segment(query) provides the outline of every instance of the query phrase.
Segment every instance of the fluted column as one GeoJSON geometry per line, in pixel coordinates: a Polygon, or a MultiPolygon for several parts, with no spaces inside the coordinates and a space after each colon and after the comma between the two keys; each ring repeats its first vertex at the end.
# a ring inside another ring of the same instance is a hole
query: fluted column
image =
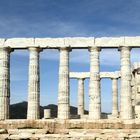
{"type": "Polygon", "coordinates": [[[130,49],[131,48],[127,47],[124,46],[120,48],[121,54],[121,85],[120,106],[120,117],[123,119],[132,119],[132,110],[131,95],[131,71],[130,56],[130,49]]]}
{"type": "Polygon", "coordinates": [[[39,119],[40,117],[40,82],[39,61],[39,52],[41,51],[40,48],[29,48],[30,55],[29,58],[29,73],[28,90],[28,106],[27,115],[27,119],[39,119]]]}
{"type": "Polygon", "coordinates": [[[100,77],[99,73],[100,71],[99,56],[100,49],[96,47],[92,48],[90,48],[90,74],[89,89],[89,119],[100,119],[101,117],[101,102],[100,87],[100,77]]]}
{"type": "Polygon", "coordinates": [[[135,73],[132,73],[131,85],[132,91],[131,99],[132,101],[132,114],[134,119],[136,115],[135,111],[136,99],[136,87],[135,82],[136,78],[135,77],[135,73]]]}
{"type": "Polygon", "coordinates": [[[10,97],[10,54],[11,50],[8,46],[7,48],[0,48],[0,120],[4,120],[9,118],[9,113],[10,97]]]}
{"type": "Polygon", "coordinates": [[[60,55],[59,70],[59,78],[58,93],[58,118],[61,119],[68,119],[70,115],[69,100],[69,49],[67,48],[60,48],[60,55]]]}
{"type": "Polygon", "coordinates": [[[84,116],[84,78],[80,78],[79,80],[78,78],[78,115],[82,116],[83,114],[84,116]]]}
{"type": "Polygon", "coordinates": [[[112,116],[116,118],[118,117],[118,79],[116,78],[112,78],[112,116]]]}

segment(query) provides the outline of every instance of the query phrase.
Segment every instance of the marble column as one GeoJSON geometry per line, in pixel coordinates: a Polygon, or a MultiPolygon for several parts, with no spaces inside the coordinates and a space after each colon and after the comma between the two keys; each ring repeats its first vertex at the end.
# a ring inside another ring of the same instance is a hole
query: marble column
{"type": "Polygon", "coordinates": [[[135,103],[136,105],[139,104],[140,100],[140,69],[138,67],[137,70],[135,72],[135,92],[136,90],[135,97],[136,95],[135,99],[135,103]]]}
{"type": "Polygon", "coordinates": [[[121,46],[123,47],[120,47],[121,55],[120,53],[121,59],[121,85],[120,100],[120,115],[121,119],[132,119],[132,109],[131,94],[132,91],[131,86],[131,70],[130,55],[130,48],[125,46],[121,46]]]}
{"type": "Polygon", "coordinates": [[[61,119],[68,119],[70,116],[69,100],[69,48],[60,48],[60,55],[59,70],[59,78],[58,93],[58,118],[61,119]]]}
{"type": "Polygon", "coordinates": [[[118,79],[116,78],[112,78],[112,116],[116,118],[118,117],[118,79]]]}
{"type": "Polygon", "coordinates": [[[132,111],[133,117],[134,119],[136,115],[135,111],[136,99],[136,87],[135,82],[136,78],[135,77],[135,73],[133,71],[132,76],[131,83],[132,93],[131,97],[132,103],[132,111]]]}
{"type": "Polygon", "coordinates": [[[29,58],[29,73],[28,90],[28,104],[27,115],[27,119],[39,119],[40,117],[40,82],[39,61],[39,54],[41,50],[40,48],[35,48],[35,47],[33,48],[29,48],[30,55],[29,58]]]}
{"type": "Polygon", "coordinates": [[[90,48],[90,73],[89,88],[89,119],[100,119],[101,117],[101,102],[100,87],[100,71],[99,56],[100,49],[96,47],[92,47],[94,48],[90,48]]]}
{"type": "Polygon", "coordinates": [[[83,114],[84,116],[84,78],[80,78],[79,80],[78,78],[78,115],[82,116],[83,114]]]}
{"type": "Polygon", "coordinates": [[[10,55],[11,49],[8,47],[4,48],[0,48],[0,120],[4,120],[9,118],[9,113],[10,97],[10,55]]]}

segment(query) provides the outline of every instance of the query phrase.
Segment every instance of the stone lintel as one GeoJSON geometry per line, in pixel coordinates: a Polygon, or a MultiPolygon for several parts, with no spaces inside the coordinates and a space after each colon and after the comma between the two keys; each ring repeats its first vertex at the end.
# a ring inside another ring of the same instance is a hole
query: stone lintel
{"type": "Polygon", "coordinates": [[[94,48],[95,44],[95,38],[93,37],[76,37],[70,38],[72,37],[66,37],[68,38],[64,38],[65,46],[69,46],[73,48],[87,48],[91,46],[93,46],[94,48]]]}
{"type": "Polygon", "coordinates": [[[116,48],[120,46],[124,46],[124,44],[125,46],[124,37],[103,37],[99,38],[96,38],[95,41],[95,46],[100,46],[104,48],[111,48],[112,46],[112,48],[116,47],[116,48]]]}
{"type": "Polygon", "coordinates": [[[56,38],[7,38],[9,39],[0,38],[0,47],[3,47],[8,46],[12,48],[19,49],[24,49],[29,47],[27,46],[39,46],[42,48],[50,48],[57,49],[61,47],[69,47],[75,49],[86,49],[90,47],[110,48],[119,48],[119,46],[128,46],[134,48],[132,47],[139,48],[140,46],[140,36],[136,36],[134,37],[102,37],[98,38],[90,37],[74,37],[56,38]]]}
{"type": "Polygon", "coordinates": [[[70,72],[69,75],[69,77],[75,79],[75,78],[78,79],[83,79],[91,77],[90,76],[90,72],[70,72]]]}
{"type": "Polygon", "coordinates": [[[4,45],[2,46],[8,46],[12,48],[19,48],[23,49],[24,48],[28,48],[28,46],[35,46],[34,40],[36,39],[32,38],[8,38],[10,39],[5,39],[4,45]]]}
{"type": "Polygon", "coordinates": [[[100,72],[100,78],[120,78],[121,76],[120,71],[117,71],[113,72],[100,72]]]}
{"type": "MultiPolygon", "coordinates": [[[[80,79],[85,79],[90,77],[90,72],[70,72],[69,77],[73,79],[79,79],[82,78],[80,79]]],[[[100,78],[120,78],[121,76],[120,71],[117,71],[113,72],[100,72],[100,78]]]]}
{"type": "Polygon", "coordinates": [[[35,38],[35,45],[42,46],[40,47],[47,48],[53,48],[66,47],[64,42],[64,38],[35,38]]]}

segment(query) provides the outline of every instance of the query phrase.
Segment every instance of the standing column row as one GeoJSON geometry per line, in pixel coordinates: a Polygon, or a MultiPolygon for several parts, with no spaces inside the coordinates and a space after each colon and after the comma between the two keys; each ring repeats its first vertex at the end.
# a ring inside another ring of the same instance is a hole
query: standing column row
{"type": "MultiPolygon", "coordinates": [[[[29,69],[29,80],[28,85],[29,89],[28,98],[28,105],[27,118],[30,119],[36,119],[40,118],[39,115],[40,98],[39,95],[40,90],[39,87],[39,55],[40,49],[38,48],[32,48],[28,49],[30,50],[29,69]]],[[[0,51],[0,120],[4,120],[9,118],[9,114],[10,96],[10,55],[11,49],[7,47],[8,48],[1,48],[0,51]]]]}
{"type": "Polygon", "coordinates": [[[8,46],[7,48],[0,48],[0,120],[4,120],[9,118],[9,113],[10,97],[10,54],[11,50],[8,46]]]}
{"type": "MultiPolygon", "coordinates": [[[[89,103],[89,119],[100,119],[101,117],[101,105],[100,86],[100,78],[99,74],[100,70],[99,65],[99,53],[100,49],[97,47],[93,47],[95,48],[90,48],[90,73],[89,92],[89,98],[90,96],[89,103]]],[[[58,118],[63,119],[68,119],[70,111],[69,110],[69,49],[67,48],[60,48],[60,56],[59,75],[59,81],[58,108],[58,118]]],[[[121,105],[120,114],[122,119],[130,119],[132,118],[132,114],[131,95],[131,85],[130,87],[131,82],[131,78],[130,59],[130,49],[127,47],[121,47],[121,96],[121,105]]],[[[113,100],[112,113],[117,116],[118,112],[117,103],[116,80],[113,80],[113,100]]],[[[81,84],[81,81],[78,83],[81,84]]],[[[78,102],[82,102],[84,101],[80,101],[78,102]]],[[[80,109],[81,111],[84,109],[80,109]]],[[[79,89],[82,90],[84,89],[79,89]]]]}
{"type": "Polygon", "coordinates": [[[100,48],[94,47],[96,48],[90,48],[90,74],[89,89],[89,119],[100,119],[101,117],[101,102],[100,87],[100,67],[99,56],[100,48]]]}
{"type": "MultiPolygon", "coordinates": [[[[100,49],[97,47],[93,47],[91,48],[90,49],[90,70],[89,93],[89,119],[100,119],[101,115],[101,105],[100,84],[100,78],[99,74],[100,70],[99,55],[100,49]]],[[[29,81],[28,85],[29,89],[28,98],[28,109],[27,118],[30,119],[36,119],[40,118],[39,115],[40,96],[39,77],[39,55],[40,49],[38,48],[29,48],[30,53],[29,70],[29,81]]],[[[130,54],[130,48],[125,46],[124,46],[120,48],[121,54],[121,86],[120,111],[120,115],[122,119],[132,119],[132,114],[131,91],[131,77],[130,54]]],[[[58,107],[58,118],[65,119],[69,118],[69,112],[70,114],[69,107],[69,49],[67,48],[60,48],[60,54],[59,77],[59,84],[58,107]]],[[[10,77],[9,79],[10,74],[9,69],[10,54],[10,50],[7,46],[7,48],[1,48],[0,51],[0,106],[0,120],[9,118],[10,86],[10,77]]],[[[113,108],[112,106],[112,111],[115,110],[115,115],[117,109],[115,103],[114,104],[113,108]]],[[[116,81],[113,81],[113,85],[116,85],[116,81]]],[[[116,102],[116,95],[114,95],[114,99],[116,102]]],[[[114,94],[116,94],[116,91],[114,91],[114,94]]],[[[82,101],[78,101],[83,104],[82,101]]],[[[81,91],[84,89],[80,89],[81,91]]],[[[79,84],[81,84],[80,81],[79,84]]]]}

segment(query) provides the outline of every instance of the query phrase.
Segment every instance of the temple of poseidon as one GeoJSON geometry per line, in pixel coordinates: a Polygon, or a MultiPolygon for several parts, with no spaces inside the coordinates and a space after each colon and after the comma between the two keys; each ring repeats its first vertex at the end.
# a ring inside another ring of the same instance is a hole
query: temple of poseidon
{"type": "Polygon", "coordinates": [[[131,57],[131,50],[134,48],[140,48],[140,36],[134,37],[103,37],[99,38],[89,37],[45,38],[18,38],[0,39],[0,139],[27,139],[68,140],[73,140],[77,139],[86,140],[140,140],[140,62],[135,62],[132,66],[130,61],[131,57]],[[10,94],[10,54],[13,53],[17,49],[29,49],[29,63],[28,86],[28,96],[27,119],[10,119],[9,116],[10,94]],[[51,118],[50,109],[44,109],[44,118],[40,118],[40,80],[39,55],[45,49],[58,49],[60,55],[59,66],[58,100],[58,109],[57,118],[51,118]],[[90,59],[90,72],[69,72],[69,53],[74,49],[86,49],[89,51],[90,59]],[[111,49],[118,49],[120,56],[120,70],[112,72],[100,72],[100,52],[104,49],[111,49]],[[101,105],[100,80],[103,78],[110,78],[112,81],[112,114],[103,114],[101,111],[101,105]],[[78,80],[78,109],[76,118],[70,114],[70,91],[69,83],[71,77],[78,80]],[[89,113],[84,115],[84,80],[89,77],[89,113]],[[120,100],[118,94],[118,79],[120,79],[120,100]]]}

